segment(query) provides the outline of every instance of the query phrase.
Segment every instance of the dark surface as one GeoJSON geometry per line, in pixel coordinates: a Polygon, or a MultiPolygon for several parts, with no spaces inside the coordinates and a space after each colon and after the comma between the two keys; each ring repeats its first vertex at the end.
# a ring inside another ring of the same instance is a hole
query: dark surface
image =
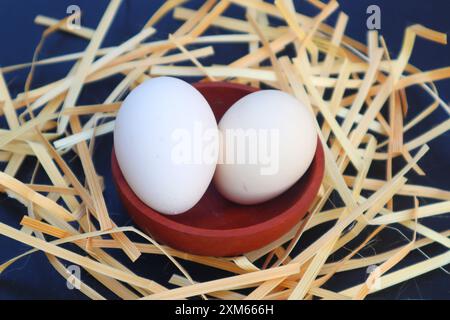
{"type": "MultiPolygon", "coordinates": [[[[95,28],[107,4],[107,0],[62,0],[58,1],[44,0],[0,0],[0,67],[31,61],[33,52],[44,29],[33,23],[35,16],[41,14],[57,18],[64,18],[68,5],[77,4],[83,11],[82,25],[95,28]]],[[[341,0],[341,7],[350,17],[347,34],[363,42],[366,34],[366,9],[368,5],[376,4],[380,5],[382,18],[381,30],[394,57],[398,53],[405,28],[416,22],[447,33],[450,29],[448,14],[450,4],[448,0],[373,1],[361,0],[341,0]]],[[[50,265],[42,253],[38,253],[17,262],[0,275],[0,299],[86,299],[78,290],[68,290],[65,281],[50,265]]],[[[450,277],[442,270],[436,270],[419,277],[370,296],[377,299],[450,299],[450,277]]],[[[107,46],[119,44],[139,31],[152,13],[163,1],[124,0],[103,45],[107,46]]],[[[429,143],[431,149],[421,162],[428,176],[420,177],[412,172],[408,174],[409,182],[450,189],[450,172],[448,168],[450,157],[450,132],[429,143]]],[[[111,180],[110,165],[110,155],[112,144],[112,135],[98,138],[96,145],[95,162],[98,173],[104,177],[106,186],[105,198],[112,217],[120,225],[132,225],[131,221],[124,211],[111,180]]],[[[418,39],[411,61],[420,69],[432,69],[450,65],[450,50],[448,46],[443,46],[418,39]]],[[[145,255],[138,260],[132,268],[140,275],[150,277],[157,281],[166,281],[176,271],[168,260],[159,256],[145,255]]],[[[87,41],[60,33],[51,36],[46,42],[40,56],[42,58],[84,50],[87,41]]],[[[385,251],[405,244],[407,240],[395,230],[388,229],[360,253],[366,256],[385,251]]],[[[88,85],[82,92],[79,104],[101,103],[121,78],[115,77],[104,81],[88,85]]],[[[25,208],[14,200],[0,196],[0,221],[17,227],[25,208]]],[[[64,63],[36,69],[33,86],[37,87],[65,76],[71,64],[64,63]]],[[[362,282],[367,276],[365,268],[355,271],[342,273],[332,279],[325,287],[337,290],[362,282]]],[[[202,60],[206,65],[213,63],[228,63],[240,56],[246,49],[245,45],[226,46],[222,45],[217,47],[215,57],[202,60]]],[[[415,87],[407,91],[410,108],[407,121],[422,110],[431,101],[427,94],[415,87]]],[[[27,247],[4,237],[0,237],[0,263],[5,261],[25,251],[27,247]]],[[[215,279],[224,273],[185,262],[186,268],[196,280],[215,279]]],[[[406,141],[412,137],[446,119],[446,115],[441,109],[429,116],[419,127],[406,135],[406,141]]],[[[28,69],[5,75],[13,96],[22,91],[28,69]]],[[[181,24],[169,15],[157,25],[158,33],[151,40],[163,39],[181,24]]],[[[434,218],[422,219],[422,223],[440,231],[449,229],[448,215],[434,218]]],[[[35,159],[27,159],[18,177],[24,180],[30,179],[35,163],[35,159]]],[[[305,234],[300,247],[306,246],[330,226],[326,225],[305,234]]],[[[443,81],[437,84],[444,101],[450,101],[450,81],[443,81]]],[[[394,269],[424,259],[422,253],[415,251],[394,269]]],[[[438,244],[423,248],[423,252],[431,256],[444,252],[444,248],[438,244]]],[[[298,1],[298,7],[308,14],[314,14],[318,11],[303,1],[298,1]]],[[[82,278],[108,297],[114,298],[82,272],[82,278]]],[[[244,17],[244,10],[234,6],[226,12],[229,16],[244,17]]],[[[412,199],[396,200],[396,209],[412,205],[412,199]]],[[[385,169],[380,165],[370,172],[371,177],[381,177],[385,169]]],[[[80,163],[76,160],[72,163],[76,173],[81,175],[80,163]]],[[[191,1],[187,6],[197,8],[202,1],[191,1]]],[[[40,171],[37,178],[41,182],[46,182],[45,174],[40,171]]],[[[411,238],[411,232],[400,229],[406,237],[411,238]]],[[[118,252],[117,257],[126,262],[123,254],[118,252]]],[[[420,199],[421,203],[429,203],[429,199],[420,199]]],[[[332,24],[335,20],[336,14],[329,20],[332,24]]],[[[356,243],[350,243],[347,247],[352,248],[356,243]]],[[[211,33],[222,31],[212,29],[211,33]]],[[[334,196],[333,201],[338,202],[338,198],[334,196]]]]}

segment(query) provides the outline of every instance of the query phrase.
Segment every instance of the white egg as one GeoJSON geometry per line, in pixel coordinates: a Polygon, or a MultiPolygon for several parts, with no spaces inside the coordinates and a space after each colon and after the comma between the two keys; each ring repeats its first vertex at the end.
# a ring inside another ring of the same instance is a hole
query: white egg
{"type": "Polygon", "coordinates": [[[158,212],[166,214],[178,214],[189,210],[201,199],[212,179],[217,162],[218,152],[218,137],[217,124],[213,113],[207,101],[193,86],[179,79],[168,77],[160,77],[146,81],[134,89],[125,99],[117,115],[114,133],[114,147],[119,166],[127,182],[136,195],[146,204],[158,212]]]}
{"type": "Polygon", "coordinates": [[[224,115],[219,123],[221,141],[219,161],[214,178],[215,187],[225,198],[240,204],[257,204],[276,197],[291,187],[306,172],[312,161],[315,153],[317,141],[317,134],[313,117],[308,108],[289,94],[276,90],[262,90],[250,94],[237,101],[224,115]]]}

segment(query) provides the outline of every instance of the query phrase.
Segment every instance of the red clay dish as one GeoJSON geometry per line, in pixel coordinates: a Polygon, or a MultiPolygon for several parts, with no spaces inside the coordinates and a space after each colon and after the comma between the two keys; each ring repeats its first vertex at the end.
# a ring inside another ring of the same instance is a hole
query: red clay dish
{"type": "MultiPolygon", "coordinates": [[[[169,246],[182,251],[198,255],[219,256],[236,256],[260,248],[279,238],[290,230],[305,216],[310,205],[317,193],[324,174],[324,154],[320,141],[318,141],[316,153],[312,163],[303,177],[287,191],[272,200],[256,205],[247,206],[233,203],[225,199],[216,191],[212,183],[200,201],[191,210],[179,215],[162,215],[146,205],[136,196],[128,185],[119,167],[113,149],[112,154],[112,171],[114,180],[121,199],[128,212],[138,226],[157,240],[169,246]]],[[[229,107],[242,97],[259,89],[243,85],[220,82],[202,82],[194,85],[204,96],[212,108],[218,122],[229,107]]]]}

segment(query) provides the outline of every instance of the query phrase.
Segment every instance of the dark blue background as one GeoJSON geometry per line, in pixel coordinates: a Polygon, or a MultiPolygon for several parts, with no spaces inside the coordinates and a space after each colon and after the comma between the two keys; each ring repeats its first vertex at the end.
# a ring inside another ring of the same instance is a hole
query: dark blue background
{"type": "MultiPolygon", "coordinates": [[[[0,67],[31,61],[33,51],[44,28],[33,24],[34,16],[41,14],[56,18],[64,18],[68,5],[77,4],[83,10],[82,25],[95,28],[107,4],[107,0],[52,0],[0,0],[0,67]]],[[[341,7],[350,17],[346,33],[361,41],[365,41],[366,31],[366,8],[372,4],[379,4],[382,15],[382,31],[393,57],[398,53],[405,27],[417,23],[448,33],[450,26],[448,15],[450,4],[449,0],[370,1],[364,0],[341,0],[341,7]]],[[[50,265],[42,253],[37,253],[16,263],[0,275],[0,299],[85,299],[77,290],[67,290],[65,282],[50,265]]],[[[450,276],[441,270],[437,270],[370,296],[370,298],[397,299],[415,299],[450,298],[450,276]]],[[[134,0],[124,0],[102,46],[117,45],[137,33],[162,1],[134,0]]],[[[450,189],[450,172],[448,168],[450,157],[450,134],[446,134],[430,143],[431,150],[420,163],[427,173],[427,177],[419,177],[413,173],[408,174],[411,183],[419,183],[442,188],[450,189]]],[[[98,139],[96,145],[95,162],[98,173],[104,176],[106,185],[105,198],[113,219],[120,225],[132,225],[120,203],[111,180],[109,158],[113,139],[109,135],[98,139]]],[[[432,69],[450,65],[450,50],[448,46],[442,46],[418,39],[411,61],[420,69],[432,69]]],[[[176,271],[164,257],[145,255],[132,268],[140,275],[164,282],[176,271]]],[[[59,32],[48,39],[39,57],[43,58],[84,50],[87,41],[59,32]]],[[[79,103],[84,104],[101,103],[121,78],[113,77],[99,83],[90,84],[83,90],[79,103]]],[[[381,234],[374,243],[361,251],[361,255],[370,255],[392,249],[407,242],[397,231],[387,229],[381,234]]],[[[16,201],[0,196],[0,221],[17,227],[25,209],[16,201]]],[[[71,64],[64,63],[38,68],[34,77],[33,88],[65,76],[71,64]]],[[[364,281],[367,276],[365,269],[341,273],[325,286],[336,291],[364,281]]],[[[213,58],[203,60],[206,65],[213,63],[229,63],[243,54],[247,45],[221,45],[213,58]]],[[[432,101],[422,90],[410,89],[408,95],[410,110],[407,120],[419,112],[432,101]]],[[[0,236],[0,263],[25,251],[27,247],[0,236]]],[[[223,273],[189,263],[183,263],[195,280],[215,279],[223,273]]],[[[5,75],[13,97],[23,90],[27,69],[5,75]]],[[[438,110],[425,120],[419,128],[408,133],[406,140],[442,121],[448,117],[442,110],[438,110]]],[[[152,39],[164,39],[180,25],[180,21],[174,21],[170,15],[157,24],[158,33],[152,39]]],[[[420,221],[440,231],[447,230],[450,224],[447,216],[424,219],[420,221]]],[[[36,161],[28,158],[19,174],[20,179],[29,180],[36,161]]],[[[437,85],[445,102],[450,98],[450,81],[442,81],[437,85]]],[[[306,233],[301,246],[307,245],[330,225],[306,233]]],[[[303,1],[296,1],[297,8],[308,14],[316,14],[317,10],[303,1]]],[[[415,250],[397,268],[425,258],[415,250]]],[[[245,10],[233,5],[225,14],[243,19],[245,10]]],[[[424,247],[424,252],[431,256],[442,253],[445,249],[438,245],[424,247]]],[[[110,298],[114,298],[84,273],[82,278],[110,298]]],[[[397,207],[412,206],[411,199],[399,199],[397,207]]],[[[379,166],[369,174],[374,177],[382,177],[383,167],[379,166]]],[[[202,1],[191,1],[186,6],[197,9],[202,1]]],[[[82,174],[79,163],[76,159],[73,164],[77,174],[82,174]]],[[[46,182],[45,174],[39,172],[38,181],[46,182]]],[[[123,254],[119,252],[115,256],[126,263],[123,254]]],[[[213,28],[209,33],[224,32],[213,28]]],[[[410,239],[411,233],[401,229],[410,239]]],[[[348,248],[354,247],[355,243],[349,243],[348,248]]],[[[335,21],[336,13],[329,21],[335,21]]],[[[421,199],[423,204],[431,200],[421,199]]],[[[335,260],[343,255],[335,255],[335,260]]]]}

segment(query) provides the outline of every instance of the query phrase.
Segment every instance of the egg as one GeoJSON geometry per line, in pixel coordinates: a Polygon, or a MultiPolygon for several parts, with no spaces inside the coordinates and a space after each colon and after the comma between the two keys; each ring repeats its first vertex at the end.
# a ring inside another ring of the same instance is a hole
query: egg
{"type": "Polygon", "coordinates": [[[317,144],[317,134],[313,116],[304,104],[287,93],[277,90],[262,90],[250,94],[242,98],[232,105],[227,111],[219,122],[220,138],[220,155],[214,178],[214,184],[217,190],[226,198],[236,203],[248,205],[260,203],[271,199],[281,194],[298,181],[307,170],[313,159],[317,144]]]}
{"type": "Polygon", "coordinates": [[[160,213],[172,215],[182,213],[190,209],[201,199],[212,179],[217,162],[219,145],[217,123],[208,103],[199,91],[185,81],[170,77],[160,77],[145,81],[129,93],[117,114],[114,132],[114,145],[117,161],[125,179],[138,198],[147,205],[160,213]]]}

